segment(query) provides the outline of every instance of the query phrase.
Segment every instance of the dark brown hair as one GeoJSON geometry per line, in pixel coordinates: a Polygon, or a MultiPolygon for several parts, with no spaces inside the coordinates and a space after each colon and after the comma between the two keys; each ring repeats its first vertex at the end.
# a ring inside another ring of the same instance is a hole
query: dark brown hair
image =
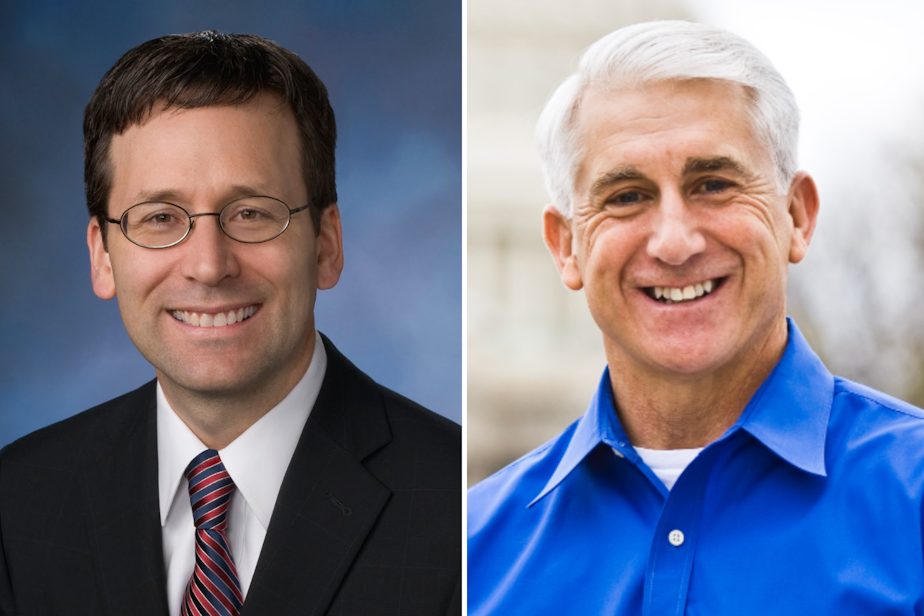
{"type": "Polygon", "coordinates": [[[336,124],[325,86],[308,65],[292,52],[269,40],[253,35],[204,32],[166,36],[143,43],[123,55],[104,76],[87,105],[84,116],[84,151],[86,196],[89,213],[100,221],[104,242],[107,236],[108,200],[112,183],[112,170],[109,153],[112,137],[133,125],[140,125],[158,104],[166,108],[190,109],[209,106],[242,104],[262,93],[273,93],[286,102],[293,112],[300,131],[303,171],[315,233],[319,233],[321,212],[337,200],[335,173],[336,124]]]}

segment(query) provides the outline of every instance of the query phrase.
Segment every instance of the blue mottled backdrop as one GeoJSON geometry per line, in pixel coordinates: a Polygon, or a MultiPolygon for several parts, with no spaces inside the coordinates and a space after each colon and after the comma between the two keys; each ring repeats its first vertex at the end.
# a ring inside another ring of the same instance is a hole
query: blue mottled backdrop
{"type": "Polygon", "coordinates": [[[338,120],[338,186],[344,231],[346,267],[338,287],[318,294],[317,324],[353,362],[383,384],[459,422],[461,414],[461,4],[456,2],[339,0],[259,3],[234,0],[194,0],[132,3],[40,0],[0,3],[0,401],[0,445],[136,387],[153,377],[153,368],[137,353],[124,331],[115,301],[103,302],[92,293],[85,236],[87,221],[82,178],[82,112],[102,74],[129,48],[160,35],[209,29],[254,33],[274,40],[303,57],[327,85],[338,120]]]}

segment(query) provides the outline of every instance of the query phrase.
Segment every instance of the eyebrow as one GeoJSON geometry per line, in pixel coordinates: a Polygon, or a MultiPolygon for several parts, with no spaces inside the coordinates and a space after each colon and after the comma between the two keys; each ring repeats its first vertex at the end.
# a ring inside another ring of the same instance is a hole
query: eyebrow
{"type": "Polygon", "coordinates": [[[646,178],[635,166],[627,166],[612,170],[603,175],[596,180],[591,187],[590,194],[593,197],[597,197],[607,189],[613,185],[626,180],[636,180],[646,178]]]}
{"type": "Polygon", "coordinates": [[[720,157],[702,158],[688,158],[682,172],[683,175],[695,173],[723,171],[731,171],[745,178],[749,178],[753,177],[753,173],[743,164],[733,158],[725,156],[720,157]]]}
{"type": "Polygon", "coordinates": [[[135,194],[131,201],[134,203],[142,203],[146,202],[175,201],[179,199],[179,194],[177,191],[169,189],[151,191],[143,190],[135,194]]]}
{"type": "MultiPolygon", "coordinates": [[[[174,189],[160,189],[158,190],[143,190],[137,193],[133,199],[133,203],[156,202],[170,202],[183,201],[184,198],[181,191],[174,189]]],[[[233,185],[225,192],[227,202],[243,197],[248,196],[263,195],[272,196],[274,189],[267,185],[233,185]]]]}

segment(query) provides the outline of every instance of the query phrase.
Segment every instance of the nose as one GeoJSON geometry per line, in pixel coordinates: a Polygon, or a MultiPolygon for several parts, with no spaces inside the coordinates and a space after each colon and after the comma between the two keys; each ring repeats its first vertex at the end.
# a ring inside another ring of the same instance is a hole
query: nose
{"type": "Polygon", "coordinates": [[[654,214],[655,220],[647,245],[648,255],[670,265],[679,266],[695,255],[700,253],[706,248],[706,241],[687,205],[679,194],[668,193],[663,196],[654,214]]]}
{"type": "Polygon", "coordinates": [[[240,272],[240,266],[232,246],[234,242],[220,229],[218,216],[208,215],[201,215],[192,219],[193,223],[189,236],[180,246],[185,252],[182,259],[182,273],[187,278],[212,287],[227,277],[237,277],[240,272]]]}

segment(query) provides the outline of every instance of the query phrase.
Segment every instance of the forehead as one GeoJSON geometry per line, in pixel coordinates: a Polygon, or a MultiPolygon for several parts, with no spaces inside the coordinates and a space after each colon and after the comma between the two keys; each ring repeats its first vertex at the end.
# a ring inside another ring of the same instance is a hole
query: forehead
{"type": "Polygon", "coordinates": [[[582,98],[575,117],[576,128],[583,147],[579,162],[575,189],[579,191],[587,189],[593,177],[620,167],[633,167],[644,173],[646,168],[656,167],[662,172],[681,173],[690,158],[731,158],[755,169],[761,169],[771,162],[769,153],[754,132],[749,111],[749,96],[742,85],[712,80],[688,80],[655,83],[642,88],[616,91],[590,88],[582,98]]]}
{"type": "Polygon", "coordinates": [[[142,200],[146,195],[170,193],[189,203],[202,199],[224,199],[234,186],[262,187],[271,196],[291,198],[288,192],[301,181],[301,163],[298,130],[293,114],[287,105],[274,96],[261,94],[245,104],[211,106],[191,109],[163,108],[157,104],[141,124],[131,126],[112,138],[109,155],[112,172],[112,189],[110,193],[110,208],[127,206],[142,200]]]}

